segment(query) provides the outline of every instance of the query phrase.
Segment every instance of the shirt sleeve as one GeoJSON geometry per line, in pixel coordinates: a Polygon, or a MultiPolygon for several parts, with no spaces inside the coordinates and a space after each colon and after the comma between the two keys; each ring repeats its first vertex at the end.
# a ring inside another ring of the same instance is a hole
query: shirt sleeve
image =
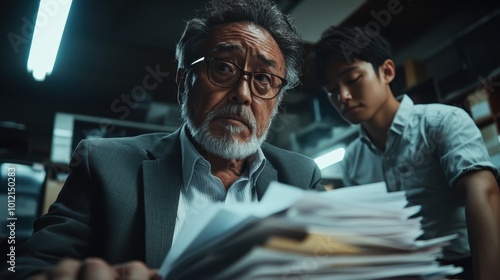
{"type": "Polygon", "coordinates": [[[461,176],[467,173],[482,170],[488,170],[492,171],[495,177],[498,177],[498,170],[491,162],[480,131],[470,116],[462,109],[454,108],[446,112],[433,130],[434,140],[437,145],[439,160],[450,186],[453,187],[461,176]]]}

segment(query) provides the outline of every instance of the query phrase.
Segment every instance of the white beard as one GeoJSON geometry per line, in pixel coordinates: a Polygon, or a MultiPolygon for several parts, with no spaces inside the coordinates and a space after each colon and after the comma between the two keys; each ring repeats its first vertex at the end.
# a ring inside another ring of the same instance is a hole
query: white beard
{"type": "MultiPolygon", "coordinates": [[[[194,139],[204,150],[227,160],[236,159],[244,159],[257,152],[257,151],[266,138],[273,118],[277,112],[277,105],[275,108],[272,116],[262,136],[258,138],[256,134],[257,126],[255,118],[243,106],[234,104],[229,105],[218,111],[210,111],[205,119],[199,126],[194,123],[193,118],[193,113],[189,105],[189,96],[182,99],[181,110],[181,115],[185,122],[194,139]],[[243,142],[237,139],[237,135],[242,132],[243,128],[239,126],[235,126],[230,124],[221,126],[228,132],[222,137],[214,136],[210,129],[210,124],[215,118],[227,114],[237,115],[245,119],[249,127],[251,135],[249,140],[243,142]]],[[[184,93],[184,97],[190,94],[184,93]]]]}

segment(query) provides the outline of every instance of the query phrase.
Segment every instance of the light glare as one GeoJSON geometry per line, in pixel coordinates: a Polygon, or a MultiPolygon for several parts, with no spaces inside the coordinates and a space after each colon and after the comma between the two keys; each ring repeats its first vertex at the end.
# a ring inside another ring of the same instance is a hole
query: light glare
{"type": "Polygon", "coordinates": [[[27,68],[28,72],[32,72],[34,79],[38,81],[43,81],[47,75],[50,75],[53,69],[59,47],[64,29],[71,6],[72,0],[41,0],[38,12],[34,30],[32,42],[28,59],[27,68]]]}
{"type": "Polygon", "coordinates": [[[323,169],[329,166],[339,162],[344,159],[345,149],[343,148],[339,148],[318,157],[314,160],[320,169],[323,169]]]}

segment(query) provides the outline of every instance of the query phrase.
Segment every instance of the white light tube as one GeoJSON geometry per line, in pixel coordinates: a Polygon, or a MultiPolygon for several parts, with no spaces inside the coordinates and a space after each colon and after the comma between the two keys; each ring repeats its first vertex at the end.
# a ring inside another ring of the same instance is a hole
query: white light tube
{"type": "Polygon", "coordinates": [[[32,72],[34,79],[38,81],[43,81],[47,75],[50,75],[53,69],[56,57],[72,2],[72,0],[41,0],[36,20],[27,66],[28,72],[32,72]]]}
{"type": "Polygon", "coordinates": [[[344,159],[345,149],[343,148],[339,148],[318,157],[314,160],[320,169],[323,169],[329,166],[339,162],[344,159]]]}

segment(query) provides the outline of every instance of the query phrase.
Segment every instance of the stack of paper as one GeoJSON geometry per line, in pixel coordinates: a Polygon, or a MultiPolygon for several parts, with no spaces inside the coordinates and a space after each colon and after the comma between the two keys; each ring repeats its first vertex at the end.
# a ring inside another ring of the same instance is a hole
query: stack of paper
{"type": "Polygon", "coordinates": [[[443,245],[456,236],[446,236],[429,240],[416,240],[422,233],[418,206],[407,207],[405,192],[387,192],[385,184],[380,183],[342,189],[321,193],[303,190],[275,182],[271,184],[263,199],[259,203],[234,205],[216,204],[210,206],[203,214],[193,217],[183,228],[158,272],[166,279],[347,279],[440,279],[445,276],[461,272],[461,268],[439,265],[435,259],[440,256],[443,245]]]}

